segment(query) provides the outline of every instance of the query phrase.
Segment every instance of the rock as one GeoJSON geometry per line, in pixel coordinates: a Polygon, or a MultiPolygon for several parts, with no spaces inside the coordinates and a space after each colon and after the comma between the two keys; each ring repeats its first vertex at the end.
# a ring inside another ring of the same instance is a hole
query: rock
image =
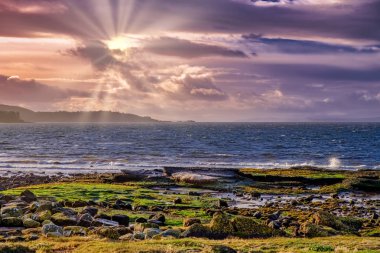
{"type": "Polygon", "coordinates": [[[52,223],[47,224],[43,225],[42,229],[42,233],[47,237],[59,237],[63,236],[64,231],[62,227],[60,226],[58,226],[52,223]]]}
{"type": "Polygon", "coordinates": [[[51,211],[53,208],[53,203],[50,201],[43,201],[39,202],[36,202],[34,203],[36,206],[35,212],[40,212],[44,211],[49,210],[51,211]]]}
{"type": "Polygon", "coordinates": [[[258,211],[254,213],[253,216],[254,218],[259,219],[262,217],[262,213],[259,211],[258,211]]]}
{"type": "Polygon", "coordinates": [[[211,231],[214,235],[214,237],[222,239],[226,237],[234,232],[234,228],[227,215],[221,212],[216,212],[213,216],[209,226],[211,231]]]}
{"type": "Polygon", "coordinates": [[[170,237],[179,238],[181,235],[181,231],[173,229],[168,229],[164,231],[160,234],[163,237],[170,237]]]}
{"type": "Polygon", "coordinates": [[[189,227],[194,224],[201,224],[201,220],[197,218],[186,218],[185,220],[184,218],[183,226],[185,227],[189,227]]]}
{"type": "Polygon", "coordinates": [[[336,235],[339,233],[337,231],[329,227],[326,227],[314,224],[309,222],[306,222],[302,224],[299,231],[307,237],[313,238],[314,237],[324,237],[336,235]]]}
{"type": "Polygon", "coordinates": [[[87,202],[79,200],[75,201],[71,203],[71,207],[76,208],[81,207],[85,207],[89,204],[87,202]]]}
{"type": "Polygon", "coordinates": [[[136,240],[144,240],[146,235],[142,232],[135,232],[133,235],[133,239],[136,240]]]}
{"type": "Polygon", "coordinates": [[[144,230],[145,238],[146,239],[154,238],[152,237],[159,234],[163,231],[162,230],[155,228],[148,228],[144,230]]]}
{"type": "Polygon", "coordinates": [[[88,228],[83,227],[79,226],[68,226],[64,228],[64,236],[68,237],[73,236],[87,236],[88,232],[89,232],[88,228]]]}
{"type": "Polygon", "coordinates": [[[93,223],[94,226],[119,226],[119,223],[118,222],[105,219],[103,219],[97,218],[99,219],[95,219],[93,223]]]}
{"type": "Polygon", "coordinates": [[[26,201],[24,202],[30,203],[37,200],[37,198],[34,193],[33,194],[30,190],[26,190],[24,191],[20,194],[21,200],[26,201]]]}
{"type": "Polygon", "coordinates": [[[164,224],[166,220],[166,217],[162,214],[157,214],[153,215],[149,218],[152,220],[156,220],[162,222],[164,224]]]}
{"type": "Polygon", "coordinates": [[[137,223],[136,225],[135,223],[134,230],[136,232],[143,232],[145,229],[150,228],[157,228],[158,230],[159,226],[158,225],[150,223],[137,223]]]}
{"type": "Polygon", "coordinates": [[[52,215],[51,219],[53,223],[58,225],[61,226],[76,226],[77,224],[77,220],[75,216],[70,216],[63,213],[57,213],[53,215],[52,215]]]}
{"type": "Polygon", "coordinates": [[[238,237],[245,238],[265,238],[273,236],[275,233],[273,229],[265,225],[260,223],[256,220],[252,218],[240,216],[239,216],[232,218],[232,223],[235,230],[233,234],[238,237]]]}
{"type": "Polygon", "coordinates": [[[268,225],[268,227],[269,227],[273,229],[280,229],[281,227],[281,223],[278,221],[270,221],[268,225]]]}
{"type": "Polygon", "coordinates": [[[26,228],[36,228],[41,226],[42,225],[38,222],[30,218],[27,218],[23,220],[23,226],[26,228]]]}
{"type": "Polygon", "coordinates": [[[94,220],[94,218],[88,213],[84,213],[86,214],[81,215],[78,220],[78,226],[86,227],[90,227],[92,224],[94,220]]]}
{"type": "Polygon", "coordinates": [[[42,211],[33,215],[32,214],[32,219],[38,221],[38,222],[42,222],[46,220],[50,220],[52,216],[51,211],[49,210],[44,210],[46,211],[42,211]]]}
{"type": "Polygon", "coordinates": [[[112,221],[116,221],[117,222],[121,225],[125,226],[129,226],[129,217],[126,215],[115,215],[111,217],[112,221]]]}
{"type": "Polygon", "coordinates": [[[111,239],[117,240],[118,239],[122,236],[126,235],[127,234],[132,234],[133,232],[129,228],[120,226],[118,227],[100,227],[95,229],[94,231],[97,235],[111,239]]]}
{"type": "Polygon", "coordinates": [[[1,216],[2,218],[13,217],[19,217],[23,215],[23,213],[22,209],[16,206],[11,205],[9,206],[5,206],[1,208],[1,216]]]}
{"type": "Polygon", "coordinates": [[[318,225],[327,226],[339,231],[354,232],[356,232],[362,227],[363,223],[362,221],[356,218],[348,217],[338,217],[328,212],[322,211],[319,212],[313,215],[313,222],[318,225]]]}
{"type": "Polygon", "coordinates": [[[175,204],[182,204],[183,203],[181,198],[177,198],[172,202],[175,204]]]}
{"type": "Polygon", "coordinates": [[[197,223],[192,225],[189,228],[183,232],[181,236],[184,237],[193,237],[204,238],[208,238],[211,234],[209,227],[197,223]]]}
{"type": "Polygon", "coordinates": [[[124,235],[120,237],[119,236],[119,240],[125,241],[129,241],[133,239],[133,234],[131,233],[124,235]]]}
{"type": "Polygon", "coordinates": [[[2,226],[9,227],[22,227],[23,225],[23,220],[21,218],[17,217],[9,217],[5,218],[2,218],[1,223],[2,226]]]}
{"type": "Polygon", "coordinates": [[[127,203],[121,200],[116,200],[114,205],[113,206],[114,209],[132,210],[132,205],[129,203],[127,203]]]}
{"type": "Polygon", "coordinates": [[[375,212],[374,212],[371,217],[371,219],[375,220],[379,219],[379,215],[375,212]]]}
{"type": "Polygon", "coordinates": [[[274,220],[278,220],[280,217],[282,213],[282,211],[277,211],[273,213],[268,216],[269,219],[273,221],[274,220]]]}
{"type": "Polygon", "coordinates": [[[149,221],[147,219],[140,217],[136,219],[135,218],[135,223],[146,223],[149,221]]]}
{"type": "Polygon", "coordinates": [[[203,251],[201,252],[205,253],[237,253],[237,251],[227,246],[221,245],[215,245],[213,246],[208,247],[203,251]]]}
{"type": "Polygon", "coordinates": [[[88,206],[86,207],[82,210],[81,214],[83,214],[87,213],[94,217],[95,216],[97,215],[98,211],[98,209],[94,207],[88,206]]]}
{"type": "Polygon", "coordinates": [[[227,201],[220,199],[219,199],[217,203],[217,207],[219,208],[228,207],[228,205],[227,201]]]}

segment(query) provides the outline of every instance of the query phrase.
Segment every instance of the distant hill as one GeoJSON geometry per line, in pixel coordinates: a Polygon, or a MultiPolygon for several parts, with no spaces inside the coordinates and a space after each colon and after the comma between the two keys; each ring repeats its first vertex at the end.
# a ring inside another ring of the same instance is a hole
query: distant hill
{"type": "Polygon", "coordinates": [[[0,123],[22,123],[25,121],[21,120],[20,115],[18,112],[8,111],[0,111],[0,123]]]}
{"type": "MultiPolygon", "coordinates": [[[[63,123],[86,122],[107,122],[130,123],[138,123],[161,122],[150,117],[144,117],[132,114],[121,113],[117,112],[102,111],[80,112],[68,112],[64,111],[54,112],[35,112],[31,110],[21,107],[16,106],[0,105],[0,112],[13,112],[18,114],[21,121],[32,122],[52,122],[63,123]]],[[[1,123],[1,117],[0,120],[1,123]]]]}

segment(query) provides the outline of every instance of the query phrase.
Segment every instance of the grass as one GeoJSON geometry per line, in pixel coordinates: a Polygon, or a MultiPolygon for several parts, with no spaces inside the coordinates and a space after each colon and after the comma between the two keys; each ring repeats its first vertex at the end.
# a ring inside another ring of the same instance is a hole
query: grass
{"type": "MultiPolygon", "coordinates": [[[[120,242],[105,240],[101,240],[88,237],[82,238],[76,237],[72,238],[50,239],[43,239],[33,242],[18,243],[17,245],[29,247],[36,250],[39,253],[62,252],[73,253],[86,253],[90,252],[94,253],[113,252],[151,252],[174,253],[187,250],[192,250],[195,252],[201,252],[202,250],[214,245],[225,245],[233,248],[243,253],[253,252],[272,253],[276,252],[291,253],[337,252],[380,253],[380,242],[377,238],[357,237],[347,237],[341,236],[339,237],[305,239],[301,238],[296,239],[286,238],[256,239],[245,240],[237,239],[229,239],[218,241],[214,240],[198,239],[191,238],[183,239],[173,239],[151,240],[136,242],[120,242]]],[[[16,245],[8,243],[7,247],[16,245]]]]}

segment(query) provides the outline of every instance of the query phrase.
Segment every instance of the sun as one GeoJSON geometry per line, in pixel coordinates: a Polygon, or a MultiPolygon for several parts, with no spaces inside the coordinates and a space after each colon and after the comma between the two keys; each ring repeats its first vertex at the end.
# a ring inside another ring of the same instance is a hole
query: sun
{"type": "Polygon", "coordinates": [[[120,50],[124,51],[130,48],[139,47],[139,40],[131,36],[118,36],[113,38],[112,39],[105,42],[109,49],[114,50],[120,50]]]}

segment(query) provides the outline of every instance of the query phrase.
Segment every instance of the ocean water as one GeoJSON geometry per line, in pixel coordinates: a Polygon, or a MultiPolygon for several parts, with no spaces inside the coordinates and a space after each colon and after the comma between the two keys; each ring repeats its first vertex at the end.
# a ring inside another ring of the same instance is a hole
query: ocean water
{"type": "Polygon", "coordinates": [[[307,165],[332,168],[353,169],[365,168],[380,169],[380,123],[213,123],[164,123],[160,124],[0,124],[0,171],[7,172],[27,171],[52,173],[61,172],[118,171],[122,169],[153,169],[165,166],[247,167],[275,168],[285,168],[293,166],[307,165]]]}

